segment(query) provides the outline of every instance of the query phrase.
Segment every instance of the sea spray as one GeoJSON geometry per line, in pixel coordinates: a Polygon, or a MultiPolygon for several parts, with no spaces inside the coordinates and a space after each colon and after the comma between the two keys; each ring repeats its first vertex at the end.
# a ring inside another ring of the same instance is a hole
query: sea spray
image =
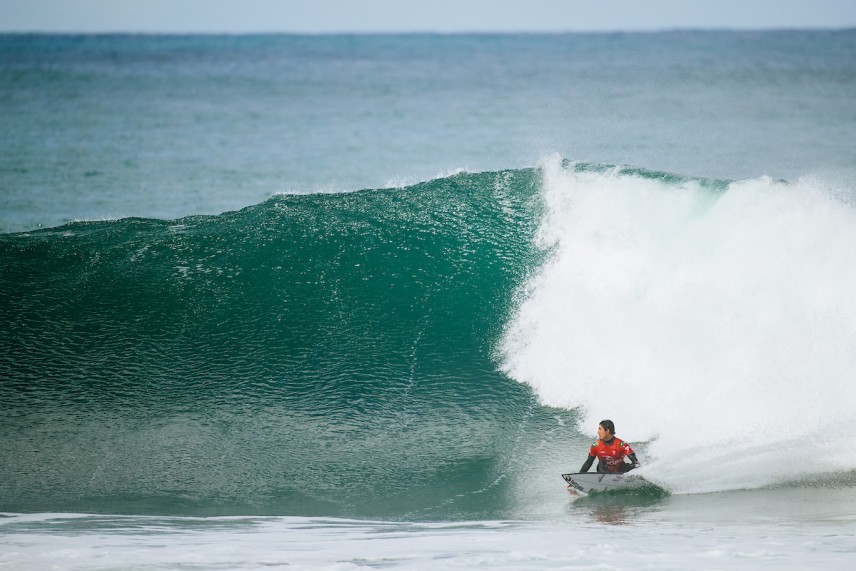
{"type": "Polygon", "coordinates": [[[619,435],[632,441],[649,441],[646,475],[678,493],[757,487],[823,472],[856,469],[856,450],[850,445],[856,413],[856,306],[851,299],[856,283],[856,209],[811,182],[788,183],[764,178],[734,182],[675,178],[625,169],[594,169],[562,162],[555,156],[542,162],[545,212],[537,238],[539,247],[549,252],[549,260],[527,281],[517,313],[508,326],[500,348],[506,373],[533,388],[543,404],[582,410],[580,429],[591,434],[601,418],[615,419],[619,435]]]}

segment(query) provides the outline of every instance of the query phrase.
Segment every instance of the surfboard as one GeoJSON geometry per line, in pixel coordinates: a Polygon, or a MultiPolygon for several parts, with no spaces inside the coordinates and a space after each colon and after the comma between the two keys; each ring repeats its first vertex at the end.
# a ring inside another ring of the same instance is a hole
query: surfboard
{"type": "Polygon", "coordinates": [[[640,488],[653,485],[640,476],[630,473],[572,473],[568,474],[562,474],[563,479],[577,492],[585,495],[610,491],[640,488]]]}

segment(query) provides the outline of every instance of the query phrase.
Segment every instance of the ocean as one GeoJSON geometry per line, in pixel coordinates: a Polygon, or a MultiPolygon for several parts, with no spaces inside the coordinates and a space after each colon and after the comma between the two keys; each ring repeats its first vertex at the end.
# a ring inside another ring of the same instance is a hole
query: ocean
{"type": "Polygon", "coordinates": [[[807,569],[856,561],[856,305],[856,30],[743,32],[709,31],[604,34],[220,35],[0,35],[0,568],[19,569],[687,569],[807,569]],[[579,497],[568,492],[560,474],[579,470],[603,418],[611,418],[643,462],[640,472],[660,489],[579,497]]]}

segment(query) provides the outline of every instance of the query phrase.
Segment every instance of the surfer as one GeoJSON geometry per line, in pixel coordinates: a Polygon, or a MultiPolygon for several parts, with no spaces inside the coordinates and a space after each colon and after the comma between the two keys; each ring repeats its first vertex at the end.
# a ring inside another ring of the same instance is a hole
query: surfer
{"type": "Polygon", "coordinates": [[[598,430],[598,441],[591,446],[587,460],[580,469],[581,473],[587,473],[596,457],[598,460],[597,473],[623,473],[638,467],[638,459],[629,444],[614,436],[615,430],[614,423],[610,420],[604,420],[599,423],[598,430]],[[624,461],[625,457],[630,460],[630,464],[624,461]]]}

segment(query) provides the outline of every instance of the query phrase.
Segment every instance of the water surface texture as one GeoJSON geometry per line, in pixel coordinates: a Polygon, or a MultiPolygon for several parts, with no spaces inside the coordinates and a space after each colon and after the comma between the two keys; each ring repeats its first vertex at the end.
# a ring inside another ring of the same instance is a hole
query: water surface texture
{"type": "Polygon", "coordinates": [[[0,36],[0,566],[21,569],[417,568],[807,568],[851,562],[856,556],[856,312],[851,297],[856,288],[856,35],[854,31],[547,35],[209,36],[0,36]],[[645,463],[641,472],[662,490],[581,498],[569,495],[559,474],[579,469],[601,418],[611,418],[645,463]]]}

